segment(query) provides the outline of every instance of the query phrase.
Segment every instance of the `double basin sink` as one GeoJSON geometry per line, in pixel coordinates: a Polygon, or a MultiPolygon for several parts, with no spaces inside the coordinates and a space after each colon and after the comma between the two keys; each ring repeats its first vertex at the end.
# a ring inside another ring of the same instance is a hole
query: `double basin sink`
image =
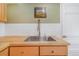
{"type": "Polygon", "coordinates": [[[43,37],[45,36],[42,37],[36,36],[35,36],[30,36],[23,41],[57,41],[55,39],[50,36],[43,37]]]}

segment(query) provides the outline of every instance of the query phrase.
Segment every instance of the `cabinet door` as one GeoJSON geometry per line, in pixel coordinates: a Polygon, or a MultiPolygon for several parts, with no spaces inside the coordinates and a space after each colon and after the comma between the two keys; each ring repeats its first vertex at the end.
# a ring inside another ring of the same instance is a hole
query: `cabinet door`
{"type": "Polygon", "coordinates": [[[7,20],[7,5],[3,3],[0,3],[0,22],[6,22],[7,20]]]}
{"type": "Polygon", "coordinates": [[[67,55],[67,47],[56,46],[58,47],[52,46],[53,47],[47,46],[49,47],[40,47],[40,55],[43,56],[63,56],[67,55]]]}
{"type": "Polygon", "coordinates": [[[39,54],[39,47],[10,47],[10,56],[38,56],[39,54]]]}
{"type": "Polygon", "coordinates": [[[7,48],[2,51],[0,51],[0,56],[8,56],[8,48],[7,48]]]}

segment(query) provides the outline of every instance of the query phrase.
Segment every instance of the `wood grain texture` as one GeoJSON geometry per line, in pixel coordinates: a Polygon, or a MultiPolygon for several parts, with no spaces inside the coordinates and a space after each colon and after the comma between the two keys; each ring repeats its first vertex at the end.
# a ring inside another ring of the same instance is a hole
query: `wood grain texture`
{"type": "MultiPolygon", "coordinates": [[[[62,39],[60,39],[56,38],[56,41],[42,41],[44,42],[36,41],[34,42],[30,41],[31,42],[25,41],[27,42],[23,41],[28,37],[24,36],[7,36],[3,37],[0,37],[0,43],[3,43],[1,44],[0,45],[0,50],[5,49],[5,47],[9,47],[9,54],[8,52],[9,55],[14,56],[38,56],[39,55],[44,56],[42,55],[49,56],[56,56],[54,55],[58,56],[56,55],[60,56],[59,55],[61,56],[68,55],[68,47],[69,43],[62,39]]],[[[4,55],[5,55],[8,53],[5,54],[5,51],[1,53],[4,55]]]]}
{"type": "Polygon", "coordinates": [[[38,56],[39,54],[39,47],[10,47],[10,56],[38,56]]]}
{"type": "Polygon", "coordinates": [[[4,49],[4,50],[0,52],[0,56],[8,56],[8,48],[4,49]]]}
{"type": "MultiPolygon", "coordinates": [[[[39,45],[37,46],[42,45],[69,45],[69,43],[62,38],[61,39],[56,37],[55,38],[56,41],[23,41],[29,37],[27,36],[3,36],[5,37],[0,37],[0,42],[9,42],[11,46],[12,45],[39,45]]],[[[52,37],[53,37],[53,36],[52,35],[52,37]]]]}
{"type": "Polygon", "coordinates": [[[0,3],[0,22],[6,22],[7,20],[7,5],[3,3],[0,3]]]}
{"type": "Polygon", "coordinates": [[[47,46],[49,47],[40,47],[40,55],[43,56],[64,56],[69,55],[67,53],[68,51],[67,50],[68,48],[66,46],[62,47],[63,46],[60,47],[56,46],[58,47],[54,46],[51,46],[53,47],[47,46]]]}

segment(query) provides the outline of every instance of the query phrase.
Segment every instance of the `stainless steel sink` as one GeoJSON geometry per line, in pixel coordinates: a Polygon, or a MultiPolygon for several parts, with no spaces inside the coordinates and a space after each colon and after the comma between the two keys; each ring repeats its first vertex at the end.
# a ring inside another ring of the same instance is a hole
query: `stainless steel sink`
{"type": "Polygon", "coordinates": [[[42,38],[42,41],[57,41],[55,39],[50,36],[46,37],[42,36],[44,37],[34,36],[30,36],[23,41],[41,41],[42,38]]]}

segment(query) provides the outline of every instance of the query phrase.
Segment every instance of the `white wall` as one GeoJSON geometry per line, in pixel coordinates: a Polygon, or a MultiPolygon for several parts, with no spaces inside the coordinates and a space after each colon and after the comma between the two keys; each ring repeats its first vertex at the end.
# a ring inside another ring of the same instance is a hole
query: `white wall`
{"type": "Polygon", "coordinates": [[[5,34],[5,27],[4,23],[0,23],[0,36],[4,36],[5,34]]]}
{"type": "MultiPolygon", "coordinates": [[[[37,35],[37,24],[33,23],[28,24],[30,23],[26,24],[6,24],[5,27],[5,31],[6,31],[5,35],[9,36],[14,35],[18,35],[16,36],[20,35],[22,36],[33,35],[37,35]]],[[[51,36],[56,35],[60,35],[61,33],[61,28],[60,24],[56,23],[52,24],[53,23],[43,23],[45,24],[41,24],[41,35],[53,35],[51,36]]]]}
{"type": "Polygon", "coordinates": [[[68,41],[69,43],[70,41],[69,51],[69,55],[78,56],[79,56],[79,3],[73,3],[69,4],[68,3],[64,4],[61,4],[61,18],[62,30],[62,34],[68,37],[66,38],[64,39],[68,41]]]}
{"type": "Polygon", "coordinates": [[[63,26],[62,24],[63,28],[63,35],[70,36],[79,36],[79,4],[77,3],[70,3],[72,4],[65,3],[67,4],[62,4],[62,20],[63,26]]]}

